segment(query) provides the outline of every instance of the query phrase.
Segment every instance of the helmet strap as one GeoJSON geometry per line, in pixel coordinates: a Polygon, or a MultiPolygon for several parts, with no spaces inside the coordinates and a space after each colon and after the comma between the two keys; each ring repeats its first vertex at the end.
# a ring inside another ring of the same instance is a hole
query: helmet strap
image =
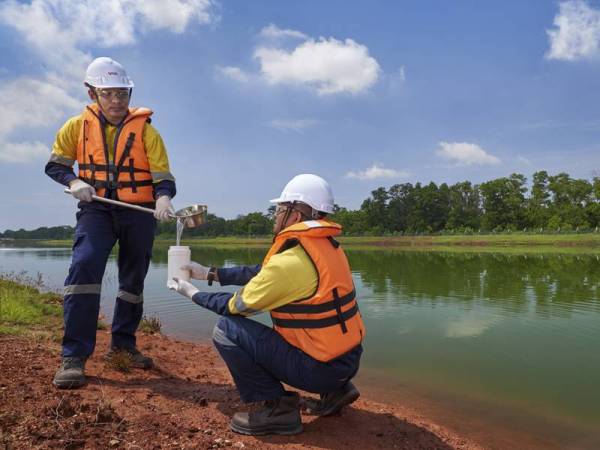
{"type": "Polygon", "coordinates": [[[296,202],[292,202],[288,208],[287,207],[286,212],[284,216],[282,224],[282,228],[285,228],[285,226],[291,214],[294,210],[294,203],[296,202]]]}

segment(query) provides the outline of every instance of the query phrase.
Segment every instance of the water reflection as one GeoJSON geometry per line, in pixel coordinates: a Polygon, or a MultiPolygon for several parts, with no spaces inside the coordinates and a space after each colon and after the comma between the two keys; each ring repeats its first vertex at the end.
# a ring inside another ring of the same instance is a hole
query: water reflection
{"type": "MultiPolygon", "coordinates": [[[[252,265],[261,263],[267,251],[263,248],[227,248],[199,246],[191,246],[192,260],[196,261],[206,266],[210,266],[221,267],[235,265],[252,265]]],[[[163,245],[154,245],[152,260],[154,264],[166,265],[168,260],[168,250],[169,246],[163,245]]]]}
{"type": "Polygon", "coordinates": [[[600,266],[598,255],[530,255],[427,252],[383,252],[349,251],[349,258],[352,269],[359,275],[363,286],[374,293],[397,301],[422,302],[429,304],[444,304],[460,302],[467,306],[484,301],[489,306],[494,306],[515,314],[522,313],[533,307],[538,315],[545,317],[567,317],[574,308],[590,308],[596,310],[600,309],[599,300],[600,266]]]}

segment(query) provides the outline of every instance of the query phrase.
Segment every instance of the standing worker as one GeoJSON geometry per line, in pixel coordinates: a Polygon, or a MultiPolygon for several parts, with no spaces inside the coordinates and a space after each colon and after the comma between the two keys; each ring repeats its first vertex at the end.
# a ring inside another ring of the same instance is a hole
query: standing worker
{"type": "Polygon", "coordinates": [[[64,335],[62,343],[62,363],[53,380],[54,385],[60,388],[75,388],[85,384],[84,366],[87,359],[94,351],[102,281],[108,257],[115,243],[119,241],[118,268],[119,289],[112,323],[112,341],[108,356],[117,350],[124,351],[129,356],[132,366],[145,369],[153,367],[153,360],[137,351],[135,333],[142,316],[144,280],[149,266],[157,220],[168,221],[173,211],[171,200],[176,192],[175,180],[170,172],[167,154],[162,138],[150,122],[152,111],[146,108],[128,108],[134,84],[120,64],[108,57],[100,57],[91,62],[86,71],[85,82],[92,103],[85,108],[83,113],[68,120],[58,132],[45,173],[54,180],[70,188],[72,195],[79,200],[71,266],[65,283],[64,302],[64,335]],[[155,208],[154,217],[146,213],[92,201],[92,195],[155,208]],[[78,165],[78,177],[71,169],[76,161],[78,165]]]}
{"type": "Polygon", "coordinates": [[[234,432],[253,435],[276,434],[295,434],[302,431],[298,393],[284,390],[282,382],[301,390],[321,394],[321,398],[309,405],[313,414],[324,416],[334,414],[358,398],[359,392],[350,381],[358,371],[365,329],[359,312],[350,268],[346,257],[335,237],[341,233],[341,226],[325,219],[327,214],[333,212],[334,200],[328,183],[317,175],[303,174],[295,177],[286,185],[280,197],[271,201],[277,204],[274,228],[274,241],[261,266],[210,269],[194,262],[181,268],[190,270],[192,278],[218,282],[222,285],[236,285],[245,286],[234,294],[201,292],[192,284],[178,279],[175,289],[198,304],[222,316],[214,328],[213,342],[229,368],[243,402],[265,402],[250,413],[238,412],[233,417],[229,425],[234,432]],[[270,311],[273,329],[246,317],[266,311],[270,311]]]}

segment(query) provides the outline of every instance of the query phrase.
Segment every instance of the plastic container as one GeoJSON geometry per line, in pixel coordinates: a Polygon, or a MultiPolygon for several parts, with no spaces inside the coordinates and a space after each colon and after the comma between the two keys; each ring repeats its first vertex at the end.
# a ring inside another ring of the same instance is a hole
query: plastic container
{"type": "Polygon", "coordinates": [[[169,282],[172,282],[174,276],[182,280],[189,281],[190,279],[190,272],[186,270],[180,270],[181,266],[189,264],[191,260],[191,249],[187,246],[170,246],[168,252],[168,273],[167,286],[169,286],[169,282]]]}

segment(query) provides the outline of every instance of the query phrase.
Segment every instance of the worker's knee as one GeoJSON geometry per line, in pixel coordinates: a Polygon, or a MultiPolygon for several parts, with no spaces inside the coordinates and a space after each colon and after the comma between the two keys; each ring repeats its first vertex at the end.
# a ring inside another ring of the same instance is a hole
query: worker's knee
{"type": "Polygon", "coordinates": [[[216,345],[229,347],[233,346],[237,346],[230,338],[229,331],[231,324],[231,320],[226,317],[221,317],[214,326],[213,331],[213,341],[216,345]]]}

